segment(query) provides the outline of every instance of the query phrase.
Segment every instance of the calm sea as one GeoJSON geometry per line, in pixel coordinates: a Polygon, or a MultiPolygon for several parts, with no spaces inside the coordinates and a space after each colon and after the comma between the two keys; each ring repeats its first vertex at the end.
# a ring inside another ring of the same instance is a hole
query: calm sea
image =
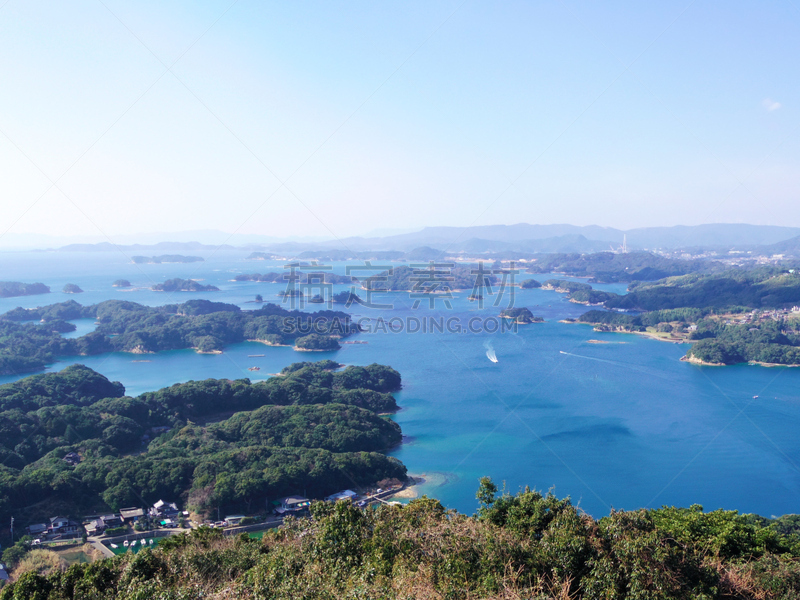
{"type": "MultiPolygon", "coordinates": [[[[345,364],[387,363],[402,372],[404,387],[397,397],[402,410],[394,416],[407,438],[393,453],[415,474],[426,477],[421,491],[441,500],[446,506],[472,513],[479,476],[488,475],[512,492],[526,485],[570,498],[595,517],[611,510],[699,503],[707,509],[726,508],[770,516],[798,512],[800,489],[800,369],[741,366],[719,368],[694,366],[679,361],[687,347],[632,335],[595,333],[588,326],[557,323],[560,319],[579,316],[587,308],[567,302],[562,295],[542,290],[516,290],[515,305],[528,307],[547,322],[519,327],[517,332],[364,333],[353,338],[369,343],[348,345],[335,352],[310,354],[248,342],[231,347],[220,355],[200,355],[188,350],[148,355],[113,354],[66,358],[50,367],[51,372],[78,361],[125,385],[130,395],[183,381],[212,377],[264,379],[294,361],[331,358],[345,364]],[[497,363],[488,359],[493,350],[497,363]]],[[[236,274],[283,270],[280,262],[246,261],[247,252],[219,252],[200,264],[135,265],[121,253],[0,252],[0,280],[41,281],[55,290],[48,295],[0,299],[0,311],[74,299],[85,305],[116,297],[154,306],[198,297],[234,303],[248,310],[256,293],[275,303],[282,285],[231,281],[236,274]],[[192,277],[222,288],[220,292],[168,294],[150,291],[149,286],[172,277],[192,277]],[[60,292],[65,283],[77,283],[85,293],[71,296],[60,292]],[[135,288],[126,291],[110,286],[118,278],[129,279],[135,288]]],[[[357,317],[408,319],[454,319],[463,326],[473,317],[494,317],[500,310],[489,297],[481,310],[459,292],[448,309],[439,298],[431,311],[426,300],[416,311],[407,294],[376,296],[376,302],[394,302],[392,311],[353,307],[347,310],[357,317]]],[[[75,336],[92,330],[92,320],[82,320],[75,336]]],[[[345,263],[333,263],[333,272],[345,274],[345,263]]],[[[611,285],[598,288],[622,292],[625,286],[611,285]]]]}

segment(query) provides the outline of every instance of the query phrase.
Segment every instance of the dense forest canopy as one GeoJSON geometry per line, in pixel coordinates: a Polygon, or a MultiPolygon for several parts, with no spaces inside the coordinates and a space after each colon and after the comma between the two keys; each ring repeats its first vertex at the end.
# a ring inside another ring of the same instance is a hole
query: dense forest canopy
{"type": "Polygon", "coordinates": [[[597,520],[583,513],[568,500],[525,488],[514,495],[500,494],[491,480],[483,478],[477,495],[481,506],[473,517],[445,509],[438,501],[424,497],[403,505],[383,505],[363,511],[347,501],[313,503],[311,519],[287,520],[282,528],[266,532],[261,540],[242,535],[225,539],[220,530],[202,528],[164,540],[158,547],[90,564],[78,564],[45,577],[31,571],[1,591],[0,600],[71,600],[149,598],[289,599],[376,598],[420,599],[565,599],[692,600],[758,599],[791,600],[800,596],[800,543],[793,520],[772,520],[725,510],[705,512],[701,506],[613,512],[597,520]]]}
{"type": "Polygon", "coordinates": [[[42,283],[33,283],[29,284],[20,282],[16,282],[0,281],[0,298],[34,295],[42,294],[50,292],[50,288],[42,283]]]}
{"type": "Polygon", "coordinates": [[[476,286],[495,285],[499,279],[488,269],[479,274],[477,266],[454,265],[447,263],[430,265],[423,264],[410,266],[402,265],[376,275],[364,278],[361,286],[366,289],[393,291],[438,292],[452,290],[473,290],[476,286]]]}
{"type": "Polygon", "coordinates": [[[733,269],[711,275],[696,273],[649,283],[631,284],[628,294],[610,299],[605,305],[609,308],[620,308],[647,311],[685,307],[721,309],[736,306],[755,308],[780,308],[800,303],[800,272],[790,272],[780,267],[761,267],[754,269],[733,269]]]}
{"type": "Polygon", "coordinates": [[[647,252],[616,253],[611,251],[585,254],[549,254],[537,255],[536,260],[527,270],[531,273],[548,273],[557,272],[576,277],[589,277],[591,282],[619,282],[652,281],[674,276],[696,273],[708,273],[722,270],[721,263],[703,260],[687,260],[666,258],[647,252]]]}
{"type": "Polygon", "coordinates": [[[203,351],[219,351],[229,344],[252,340],[273,344],[286,344],[311,333],[331,339],[318,344],[332,350],[338,347],[330,336],[346,337],[360,330],[347,313],[327,310],[310,313],[284,309],[274,304],[266,304],[257,310],[243,311],[236,305],[197,299],[183,303],[151,307],[127,301],[110,300],[89,306],[70,301],[32,309],[16,308],[0,316],[0,375],[39,370],[60,356],[97,354],[112,351],[137,352],[155,352],[174,349],[197,348],[203,351]],[[80,337],[71,339],[63,338],[59,332],[64,329],[64,321],[79,318],[96,318],[98,323],[95,331],[80,337]]]}
{"type": "Polygon", "coordinates": [[[401,442],[400,426],[378,414],[398,409],[391,392],[401,387],[400,375],[388,366],[376,365],[343,368],[331,361],[316,363],[295,363],[267,381],[252,383],[248,379],[191,381],[134,397],[124,396],[124,387],[79,364],[54,374],[36,375],[0,388],[0,520],[12,514],[32,520],[46,516],[43,511],[53,508],[76,515],[81,511],[140,504],[143,498],[151,503],[163,496],[178,499],[198,510],[221,505],[237,509],[254,501],[302,491],[321,496],[351,485],[364,485],[387,478],[405,478],[405,467],[381,452],[401,442]],[[61,459],[71,451],[83,458],[76,467],[61,459]]]}
{"type": "Polygon", "coordinates": [[[152,291],[179,292],[194,292],[219,291],[218,287],[211,285],[204,285],[195,280],[187,279],[173,278],[152,286],[152,291]]]}

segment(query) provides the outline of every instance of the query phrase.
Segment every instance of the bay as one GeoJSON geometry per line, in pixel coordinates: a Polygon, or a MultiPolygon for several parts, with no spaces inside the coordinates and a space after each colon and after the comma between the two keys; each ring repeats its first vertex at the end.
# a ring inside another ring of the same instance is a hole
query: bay
{"type": "MultiPolygon", "coordinates": [[[[405,387],[396,395],[402,410],[394,416],[407,438],[392,454],[402,460],[413,474],[424,474],[427,481],[419,490],[462,512],[474,512],[478,478],[486,474],[513,493],[525,485],[567,496],[595,517],[612,509],[701,504],[707,509],[727,508],[769,516],[796,512],[800,488],[800,442],[796,433],[800,419],[800,369],[741,366],[718,368],[692,365],[679,361],[688,347],[627,334],[596,333],[586,325],[558,323],[563,318],[574,318],[588,310],[551,291],[515,289],[514,304],[545,318],[545,323],[520,326],[516,332],[468,331],[470,319],[487,319],[475,323],[492,324],[509,297],[496,307],[490,297],[481,309],[467,299],[469,291],[454,294],[448,309],[438,297],[430,310],[427,299],[416,309],[407,294],[384,294],[376,300],[395,304],[392,310],[377,310],[355,305],[346,309],[374,331],[353,337],[369,343],[345,345],[337,352],[307,353],[255,343],[236,344],[217,356],[184,350],[145,355],[117,353],[88,357],[68,357],[48,367],[49,372],[80,362],[123,384],[131,395],[192,379],[249,377],[262,380],[293,362],[329,358],[345,364],[387,363],[401,372],[405,387]],[[404,327],[412,323],[451,323],[451,329],[411,333],[404,327]],[[399,334],[379,326],[378,318],[405,325],[399,334]],[[486,357],[490,347],[496,353],[497,364],[486,357]]],[[[122,253],[0,252],[0,279],[50,284],[53,294],[0,299],[0,313],[18,306],[30,307],[73,299],[85,305],[115,297],[155,306],[200,297],[253,309],[256,293],[275,303],[284,285],[231,281],[236,274],[283,270],[282,261],[246,261],[247,251],[219,251],[202,263],[135,265],[122,253]],[[219,287],[221,292],[168,294],[150,291],[149,286],[171,277],[194,278],[219,287]],[[59,292],[65,283],[77,283],[85,292],[74,296],[59,292]],[[112,288],[113,280],[130,279],[134,289],[112,288]]],[[[92,321],[81,320],[76,336],[91,330],[92,321]]],[[[623,293],[625,285],[615,284],[596,288],[623,293]]],[[[345,263],[332,263],[333,272],[345,274],[345,263]]],[[[304,310],[316,310],[320,305],[305,305],[304,310]]],[[[536,276],[540,281],[557,275],[536,276]]]]}

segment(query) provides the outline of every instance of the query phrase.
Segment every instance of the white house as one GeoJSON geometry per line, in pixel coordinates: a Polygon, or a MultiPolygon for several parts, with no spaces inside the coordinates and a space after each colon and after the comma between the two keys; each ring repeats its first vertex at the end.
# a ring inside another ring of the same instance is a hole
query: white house
{"type": "Polygon", "coordinates": [[[334,502],[341,500],[353,500],[357,499],[358,495],[353,491],[348,489],[343,491],[338,492],[325,498],[325,501],[334,502]]]}

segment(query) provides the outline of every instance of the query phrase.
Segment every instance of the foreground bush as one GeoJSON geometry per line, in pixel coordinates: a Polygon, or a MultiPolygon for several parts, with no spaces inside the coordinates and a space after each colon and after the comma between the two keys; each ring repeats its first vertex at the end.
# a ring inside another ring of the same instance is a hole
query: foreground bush
{"type": "Polygon", "coordinates": [[[422,497],[405,506],[383,505],[374,510],[361,510],[346,502],[314,504],[311,519],[287,520],[283,528],[268,532],[262,540],[223,537],[218,530],[203,529],[170,538],[159,547],[86,565],[76,565],[46,577],[30,572],[0,592],[0,600],[168,599],[279,599],[400,598],[404,599],[551,598],[656,600],[661,599],[800,598],[800,544],[794,533],[781,533],[771,523],[731,511],[704,512],[700,506],[613,513],[597,521],[582,513],[567,500],[525,489],[516,495],[500,494],[490,480],[483,480],[478,495],[482,506],[473,518],[446,510],[438,501],[422,497]]]}

